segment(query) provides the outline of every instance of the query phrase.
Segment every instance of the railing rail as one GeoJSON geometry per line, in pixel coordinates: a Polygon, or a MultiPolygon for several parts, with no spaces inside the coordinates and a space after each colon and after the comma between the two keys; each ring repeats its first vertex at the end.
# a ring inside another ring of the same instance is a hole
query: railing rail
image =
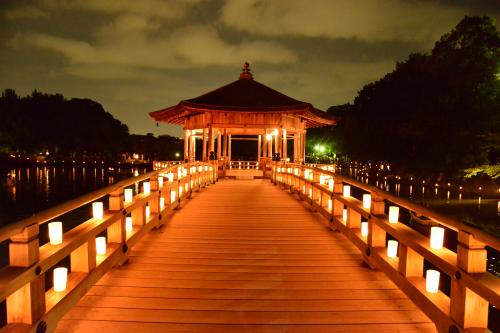
{"type": "Polygon", "coordinates": [[[229,164],[229,168],[232,169],[259,169],[259,162],[257,161],[230,161],[229,164]]]}
{"type": "Polygon", "coordinates": [[[366,262],[372,267],[380,269],[432,319],[440,332],[486,331],[488,322],[488,303],[498,308],[500,304],[500,280],[486,271],[486,246],[500,251],[500,241],[487,233],[383,191],[373,186],[336,174],[333,166],[314,166],[276,163],[273,167],[272,181],[298,195],[320,213],[327,218],[332,229],[342,232],[361,252],[366,262]],[[388,202],[394,207],[401,207],[430,218],[435,226],[444,226],[444,232],[457,232],[458,243],[456,252],[438,245],[431,246],[430,238],[399,222],[399,208],[385,207],[388,202]],[[446,295],[441,289],[434,290],[436,280],[432,279],[428,270],[424,273],[424,262],[430,263],[439,273],[449,276],[451,281],[450,296],[446,295]],[[363,198],[355,198],[349,193],[352,185],[366,194],[363,198]]]}
{"type": "Polygon", "coordinates": [[[4,241],[9,239],[9,265],[0,269],[0,301],[6,301],[7,325],[0,329],[0,332],[53,332],[58,321],[85,293],[102,276],[113,267],[126,261],[132,247],[149,231],[162,225],[167,219],[167,215],[192,193],[216,181],[217,177],[216,167],[209,163],[165,164],[155,171],[122,181],[52,208],[14,224],[0,229],[0,239],[4,241]],[[39,226],[60,216],[104,197],[109,197],[109,208],[101,213],[96,209],[96,215],[63,234],[61,243],[50,241],[40,247],[39,226]],[[60,262],[69,256],[70,266],[65,289],[57,292],[53,287],[46,291],[45,280],[60,262]],[[142,192],[133,195],[128,187],[142,181],[142,192]],[[97,248],[96,237],[107,234],[104,248],[97,248]]]}

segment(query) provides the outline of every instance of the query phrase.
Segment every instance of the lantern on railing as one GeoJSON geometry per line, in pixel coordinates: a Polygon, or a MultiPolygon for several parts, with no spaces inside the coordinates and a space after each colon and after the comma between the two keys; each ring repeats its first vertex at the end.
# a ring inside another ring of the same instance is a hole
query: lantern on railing
{"type": "Polygon", "coordinates": [[[396,224],[394,223],[398,223],[399,215],[399,207],[397,206],[390,206],[389,209],[389,223],[396,224]]]}
{"type": "Polygon", "coordinates": [[[171,199],[171,203],[174,203],[176,200],[176,191],[174,191],[172,190],[170,194],[171,199]]]}
{"type": "Polygon", "coordinates": [[[437,293],[439,289],[440,273],[439,271],[430,269],[426,271],[426,291],[432,293],[437,293]]]}
{"type": "Polygon", "coordinates": [[[160,208],[162,211],[165,207],[165,199],[164,197],[160,197],[160,208]]]}
{"type": "Polygon", "coordinates": [[[306,188],[304,184],[302,190],[303,194],[307,193],[306,192],[306,188]]]}
{"type": "Polygon", "coordinates": [[[348,185],[344,185],[343,188],[343,196],[348,197],[350,196],[350,186],[348,185]]]}
{"type": "Polygon", "coordinates": [[[208,166],[204,166],[205,173],[207,170],[208,172],[208,166]]]}
{"type": "Polygon", "coordinates": [[[101,202],[93,202],[92,204],[93,218],[96,219],[102,219],[103,217],[103,203],[101,202]]]}
{"type": "Polygon", "coordinates": [[[98,237],[95,239],[96,245],[96,254],[99,255],[105,255],[107,250],[106,238],[104,237],[98,237]]]}
{"type": "Polygon", "coordinates": [[[67,281],[68,269],[64,267],[58,267],[54,269],[53,274],[53,285],[54,291],[59,292],[66,290],[67,281]]]}
{"type": "Polygon", "coordinates": [[[440,249],[443,247],[444,235],[444,228],[440,227],[431,227],[430,242],[430,247],[433,249],[440,249]]]}
{"type": "Polygon", "coordinates": [[[325,175],[321,174],[319,178],[319,183],[322,185],[326,184],[325,183],[325,179],[326,179],[325,175]]]}
{"type": "Polygon", "coordinates": [[[346,223],[347,221],[347,209],[344,208],[343,211],[343,216],[342,214],[343,220],[343,222],[346,223]]]}
{"type": "Polygon", "coordinates": [[[131,203],[133,200],[133,190],[129,188],[128,188],[124,190],[124,199],[125,203],[131,203]]]}
{"type": "Polygon", "coordinates": [[[361,222],[361,236],[363,237],[367,237],[368,235],[368,222],[361,222]]]}
{"type": "Polygon", "coordinates": [[[63,240],[62,222],[50,222],[49,224],[48,222],[49,240],[50,244],[55,245],[61,244],[63,240]]]}
{"type": "Polygon", "coordinates": [[[389,240],[388,242],[387,251],[387,255],[389,258],[393,258],[397,257],[398,243],[398,241],[394,240],[389,240]]]}
{"type": "Polygon", "coordinates": [[[163,177],[159,176],[161,177],[158,177],[158,184],[159,188],[162,188],[163,186],[163,177]]]}
{"type": "Polygon", "coordinates": [[[198,168],[198,171],[201,172],[203,171],[203,166],[200,165],[198,168]]]}
{"type": "Polygon", "coordinates": [[[332,209],[332,199],[328,199],[328,211],[330,211],[331,213],[332,209]]]}
{"type": "Polygon", "coordinates": [[[150,216],[150,208],[151,207],[147,206],[145,208],[145,216],[147,220],[150,216]]]}
{"type": "Polygon", "coordinates": [[[143,182],[143,193],[147,195],[148,194],[150,194],[150,182],[143,182]]]}
{"type": "Polygon", "coordinates": [[[178,168],[178,173],[177,171],[178,175],[178,179],[181,179],[182,177],[182,172],[181,168],[178,168]]]}
{"type": "Polygon", "coordinates": [[[370,209],[371,205],[371,195],[369,194],[363,194],[363,208],[368,209],[370,209]]]}
{"type": "Polygon", "coordinates": [[[131,231],[133,230],[132,217],[126,217],[125,220],[125,227],[126,231],[131,231]]]}
{"type": "Polygon", "coordinates": [[[183,197],[182,196],[183,191],[183,187],[181,186],[179,186],[179,198],[183,197]]]}
{"type": "Polygon", "coordinates": [[[334,189],[334,179],[332,178],[330,178],[328,183],[329,189],[332,193],[334,189]]]}
{"type": "Polygon", "coordinates": [[[169,182],[173,182],[174,180],[174,174],[171,172],[170,171],[167,175],[168,180],[169,182]]]}
{"type": "Polygon", "coordinates": [[[309,190],[309,197],[312,198],[313,196],[313,191],[311,187],[309,190]]]}

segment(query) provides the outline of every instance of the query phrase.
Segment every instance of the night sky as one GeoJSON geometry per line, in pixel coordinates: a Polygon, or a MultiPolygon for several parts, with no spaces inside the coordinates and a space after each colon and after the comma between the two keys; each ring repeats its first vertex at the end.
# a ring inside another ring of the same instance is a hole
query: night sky
{"type": "Polygon", "coordinates": [[[348,1],[320,0],[243,1],[79,0],[50,0],[28,1],[0,0],[0,89],[12,88],[23,96],[35,89],[48,93],[60,93],[67,97],[91,98],[101,103],[105,109],[129,126],[131,133],[143,134],[147,133],[180,135],[181,131],[177,126],[156,125],[146,113],[176,104],[182,99],[192,98],[237,79],[244,61],[249,61],[255,79],[294,98],[309,102],[322,109],[352,101],[364,84],[377,79],[393,69],[396,62],[405,60],[411,52],[428,52],[440,36],[454,27],[464,15],[488,15],[500,21],[500,6],[497,1],[430,1],[352,0],[348,1]]]}

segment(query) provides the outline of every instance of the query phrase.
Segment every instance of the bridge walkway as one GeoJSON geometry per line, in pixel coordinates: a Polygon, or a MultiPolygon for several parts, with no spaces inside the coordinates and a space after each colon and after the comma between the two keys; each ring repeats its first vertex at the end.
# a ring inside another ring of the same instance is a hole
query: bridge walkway
{"type": "Polygon", "coordinates": [[[303,202],[265,180],[221,180],[217,184],[197,193],[178,210],[165,225],[146,236],[133,248],[128,263],[107,273],[59,323],[57,332],[136,332],[221,332],[315,332],[435,332],[435,326],[383,273],[374,271],[365,265],[359,252],[342,234],[330,231],[324,219],[316,213],[312,213],[303,202]]]}

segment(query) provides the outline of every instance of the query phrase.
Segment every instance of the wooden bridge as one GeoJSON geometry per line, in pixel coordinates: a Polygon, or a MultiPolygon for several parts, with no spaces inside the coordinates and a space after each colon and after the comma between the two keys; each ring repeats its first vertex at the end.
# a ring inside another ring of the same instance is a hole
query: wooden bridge
{"type": "Polygon", "coordinates": [[[486,245],[499,249],[499,242],[495,238],[369,186],[337,175],[328,167],[320,167],[274,164],[271,170],[271,179],[245,180],[217,179],[217,173],[210,163],[193,163],[166,166],[160,170],[122,182],[57,207],[1,230],[1,240],[10,239],[10,265],[0,271],[1,296],[7,300],[7,324],[0,332],[364,332],[444,332],[485,331],[488,318],[488,304],[499,306],[500,281],[486,271],[486,245]],[[448,249],[430,249],[428,238],[400,223],[395,223],[386,214],[388,202],[424,215],[458,236],[459,243],[456,253],[448,249]],[[61,244],[39,244],[39,228],[65,213],[100,199],[108,197],[109,205],[102,216],[96,216],[65,232],[61,244]],[[427,290],[424,269],[424,259],[442,274],[451,277],[451,293],[427,290]],[[62,265],[63,258],[69,258],[70,271],[65,291],[55,291],[52,282],[52,268],[62,265]],[[107,236],[106,254],[96,254],[96,236],[107,236]],[[399,241],[397,256],[388,255],[386,238],[399,241]],[[143,190],[131,199],[124,192],[141,182],[143,190]],[[349,194],[350,187],[371,195],[362,199],[362,192],[349,194]]]}

